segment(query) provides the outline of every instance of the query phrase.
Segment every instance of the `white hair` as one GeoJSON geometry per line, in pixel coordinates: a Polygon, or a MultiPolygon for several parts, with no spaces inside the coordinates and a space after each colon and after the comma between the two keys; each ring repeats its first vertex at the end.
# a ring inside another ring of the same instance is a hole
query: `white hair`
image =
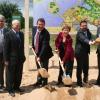
{"type": "Polygon", "coordinates": [[[19,23],[20,25],[20,21],[18,20],[13,20],[12,23],[13,26],[15,23],[19,23]]]}
{"type": "Polygon", "coordinates": [[[1,20],[5,21],[5,17],[4,16],[0,14],[0,20],[1,20]]]}

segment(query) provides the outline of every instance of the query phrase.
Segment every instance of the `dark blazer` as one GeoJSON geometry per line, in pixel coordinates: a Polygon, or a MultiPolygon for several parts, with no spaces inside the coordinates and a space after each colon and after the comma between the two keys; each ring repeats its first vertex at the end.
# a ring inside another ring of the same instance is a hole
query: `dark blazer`
{"type": "Polygon", "coordinates": [[[4,40],[4,60],[6,61],[10,61],[18,63],[17,62],[23,63],[25,61],[24,48],[24,34],[21,32],[19,32],[20,42],[19,42],[17,37],[13,30],[11,30],[5,35],[4,40]]]}
{"type": "Polygon", "coordinates": [[[87,31],[87,37],[84,32],[84,31],[80,29],[77,33],[76,38],[75,52],[75,55],[78,55],[82,53],[90,53],[90,47],[89,42],[91,39],[91,34],[88,28],[87,31]]]}
{"type": "MultiPolygon", "coordinates": [[[[63,53],[64,53],[64,55],[62,59],[63,60],[63,62],[67,62],[67,61],[74,61],[74,51],[72,45],[73,40],[72,40],[71,36],[69,35],[66,36],[65,46],[64,46],[65,49],[64,49],[64,52],[63,53]]],[[[61,44],[63,40],[63,37],[62,37],[62,32],[60,32],[55,41],[56,49],[58,49],[60,53],[62,51],[61,49],[62,49],[61,44]]],[[[62,54],[62,53],[61,54],[62,54]]],[[[62,55],[61,55],[62,56],[62,55]]]]}
{"type": "Polygon", "coordinates": [[[9,30],[8,28],[4,28],[3,31],[4,36],[9,30]]]}
{"type": "MultiPolygon", "coordinates": [[[[50,35],[48,31],[44,28],[40,33],[39,38],[39,51],[37,55],[39,57],[40,57],[41,60],[47,60],[53,56],[52,49],[50,46],[49,42],[50,40],[50,35]]],[[[35,48],[34,43],[34,39],[37,29],[37,27],[35,26],[33,27],[32,36],[32,46],[34,50],[35,48]]]]}
{"type": "MultiPolygon", "coordinates": [[[[97,29],[97,33],[96,38],[98,38],[100,34],[100,24],[97,29]]],[[[98,45],[97,48],[97,53],[100,54],[100,45],[98,45]]]]}

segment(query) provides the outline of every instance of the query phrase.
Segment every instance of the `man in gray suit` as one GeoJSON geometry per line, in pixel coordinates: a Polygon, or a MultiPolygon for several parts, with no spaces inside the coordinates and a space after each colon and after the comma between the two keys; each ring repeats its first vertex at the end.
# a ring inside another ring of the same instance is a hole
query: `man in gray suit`
{"type": "Polygon", "coordinates": [[[3,54],[3,48],[4,36],[8,30],[9,29],[7,29],[4,27],[5,23],[5,19],[3,15],[0,15],[0,91],[1,93],[4,89],[4,67],[3,54]]]}

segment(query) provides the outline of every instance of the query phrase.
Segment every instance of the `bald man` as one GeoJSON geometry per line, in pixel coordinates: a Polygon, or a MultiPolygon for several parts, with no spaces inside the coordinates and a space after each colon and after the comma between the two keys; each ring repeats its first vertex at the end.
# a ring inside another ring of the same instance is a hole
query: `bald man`
{"type": "Polygon", "coordinates": [[[24,49],[24,36],[23,32],[20,31],[20,22],[17,20],[13,20],[12,23],[12,29],[5,35],[4,46],[4,55],[5,65],[8,66],[7,69],[7,77],[6,75],[7,81],[7,89],[10,95],[14,97],[15,96],[15,92],[21,92],[24,90],[20,89],[21,80],[22,78],[23,64],[25,60],[24,49]]]}
{"type": "Polygon", "coordinates": [[[4,35],[9,31],[6,27],[5,29],[5,17],[2,15],[0,15],[0,91],[1,93],[4,89],[4,66],[3,53],[4,37],[4,35]]]}

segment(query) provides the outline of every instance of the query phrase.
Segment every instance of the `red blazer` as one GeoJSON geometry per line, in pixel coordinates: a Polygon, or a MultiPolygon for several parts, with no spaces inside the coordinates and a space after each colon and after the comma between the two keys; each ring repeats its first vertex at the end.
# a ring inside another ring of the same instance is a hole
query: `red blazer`
{"type": "MultiPolygon", "coordinates": [[[[72,39],[70,35],[68,34],[66,37],[65,46],[65,50],[64,48],[65,54],[62,60],[63,60],[64,63],[68,61],[74,61],[74,51],[72,45],[73,40],[72,39]]],[[[55,41],[56,50],[57,48],[60,52],[59,47],[63,39],[62,34],[62,32],[60,32],[57,37],[55,41]]]]}

